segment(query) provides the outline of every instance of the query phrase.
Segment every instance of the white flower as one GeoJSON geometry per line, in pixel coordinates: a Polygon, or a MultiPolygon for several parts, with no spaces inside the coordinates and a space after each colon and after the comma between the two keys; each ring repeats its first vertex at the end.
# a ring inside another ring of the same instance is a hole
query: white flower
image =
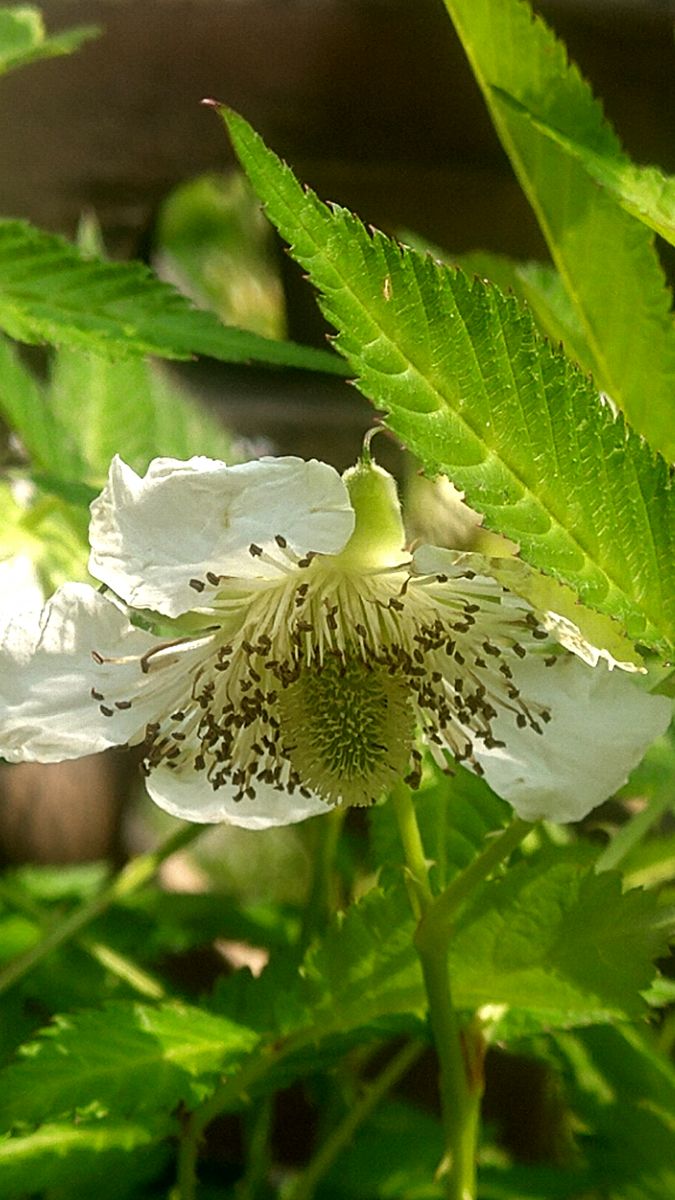
{"type": "Polygon", "coordinates": [[[143,478],[115,458],[103,494],[92,504],[90,572],[116,595],[73,584],[60,588],[41,611],[6,621],[0,645],[0,753],[10,760],[55,761],[116,745],[144,743],[148,792],[159,805],[179,817],[258,828],[300,820],[336,805],[375,801],[402,775],[415,787],[420,773],[419,733],[444,765],[446,750],[486,778],[527,819],[576,820],[613,792],[669,722],[670,702],[643,692],[629,678],[564,652],[529,606],[490,576],[490,559],[425,546],[407,553],[393,479],[375,465],[364,462],[341,478],[329,465],[295,458],[269,458],[232,467],[197,457],[185,462],[157,458],[143,478]]]}

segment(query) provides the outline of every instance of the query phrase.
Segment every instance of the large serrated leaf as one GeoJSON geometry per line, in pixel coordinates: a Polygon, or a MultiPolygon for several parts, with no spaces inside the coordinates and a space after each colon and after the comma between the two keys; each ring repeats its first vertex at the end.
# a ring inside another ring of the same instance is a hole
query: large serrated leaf
{"type": "Polygon", "coordinates": [[[74,28],[51,36],[47,35],[40,10],[30,5],[19,5],[0,8],[0,74],[42,59],[68,54],[78,49],[85,41],[97,36],[98,30],[92,26],[74,28]]]}
{"type": "Polygon", "coordinates": [[[194,308],[185,298],[140,263],[113,263],[85,257],[71,243],[19,221],[0,220],[0,327],[19,341],[79,347],[112,357],[147,355],[181,359],[202,353],[227,362],[253,361],[340,374],[343,366],[331,353],[286,342],[277,342],[243,330],[223,326],[213,314],[194,308]]]}
{"type": "Polygon", "coordinates": [[[635,221],[608,191],[602,191],[578,159],[540,130],[501,93],[506,93],[562,135],[581,142],[601,158],[615,158],[620,152],[619,142],[576,67],[569,63],[563,46],[523,0],[445,0],[502,142],[542,228],[552,256],[582,322],[593,354],[593,370],[598,383],[624,412],[635,428],[668,458],[675,457],[673,398],[675,391],[675,332],[670,313],[671,301],[650,231],[635,221]]]}
{"type": "Polygon", "coordinates": [[[339,331],[338,346],[358,376],[359,388],[388,414],[385,422],[418,456],[429,473],[445,472],[464,492],[468,503],[485,515],[486,523],[520,543],[522,558],[571,586],[586,604],[620,620],[631,637],[659,647],[673,642],[675,627],[675,558],[672,547],[674,502],[666,464],[602,404],[591,381],[562,355],[538,338],[530,314],[496,288],[401,247],[377,231],[369,235],[358,220],[340,208],[329,209],[299,183],[240,116],[224,113],[237,153],[273,220],[322,294],[322,309],[339,331]]]}
{"type": "Polygon", "coordinates": [[[142,1113],[169,1112],[181,1101],[195,1104],[208,1090],[208,1081],[238,1062],[253,1049],[259,1038],[252,1030],[222,1017],[175,1002],[155,1006],[121,1001],[96,1010],[58,1017],[39,1039],[24,1048],[22,1058],[4,1071],[0,1112],[0,1123],[6,1127],[19,1122],[34,1123],[73,1114],[78,1107],[96,1106],[101,1111],[111,1110],[117,1116],[134,1117],[142,1113]]]}

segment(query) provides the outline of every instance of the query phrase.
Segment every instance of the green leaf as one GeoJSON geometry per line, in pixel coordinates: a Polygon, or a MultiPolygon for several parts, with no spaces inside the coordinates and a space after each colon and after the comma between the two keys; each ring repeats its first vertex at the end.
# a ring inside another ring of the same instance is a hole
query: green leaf
{"type": "Polygon", "coordinates": [[[101,481],[106,478],[112,456],[117,453],[139,473],[144,474],[150,460],[158,455],[185,459],[199,453],[227,460],[231,455],[231,442],[221,422],[182,392],[159,366],[140,358],[114,361],[78,350],[61,349],[55,356],[48,393],[51,411],[59,427],[78,449],[84,478],[101,481]]]}
{"type": "Polygon", "coordinates": [[[0,1198],[24,1200],[27,1195],[57,1195],[62,1200],[95,1194],[101,1200],[120,1200],[142,1194],[143,1184],[160,1173],[167,1157],[166,1151],[158,1144],[158,1130],[147,1123],[108,1121],[94,1124],[46,1123],[34,1132],[0,1141],[0,1198]]]}
{"type": "Polygon", "coordinates": [[[578,158],[535,127],[530,119],[502,97],[504,92],[537,115],[540,120],[603,159],[614,159],[621,153],[618,141],[577,68],[569,63],[564,46],[522,0],[444,0],[488,106],[499,137],[539,221],[553,259],[583,325],[594,360],[593,369],[598,385],[611,396],[637,430],[669,459],[675,457],[675,424],[672,417],[675,388],[675,332],[670,313],[671,301],[650,231],[635,221],[607,190],[601,190],[578,158]]]}
{"type": "Polygon", "coordinates": [[[505,103],[530,120],[534,128],[557,144],[581,164],[595,184],[608,191],[623,209],[641,221],[671,244],[675,244],[675,177],[667,175],[657,168],[636,166],[622,154],[596,153],[591,146],[566,135],[538,117],[536,113],[501,89],[495,88],[495,93],[505,103]]]}
{"type": "Polygon", "coordinates": [[[653,959],[666,950],[667,938],[659,918],[658,901],[650,894],[636,890],[623,893],[620,874],[611,871],[598,876],[592,866],[592,848],[580,844],[567,848],[548,848],[512,867],[504,877],[492,880],[470,900],[463,912],[451,944],[451,973],[454,977],[456,1001],[461,1007],[477,1008],[485,1004],[502,1005],[516,1013],[517,1020],[530,1023],[532,1029],[607,1022],[644,1013],[647,1007],[640,994],[653,979],[653,959]]]}
{"type": "Polygon", "coordinates": [[[495,283],[503,293],[512,292],[520,300],[529,305],[539,331],[554,343],[561,343],[568,357],[590,371],[593,366],[593,358],[578,317],[557,271],[547,263],[534,261],[519,261],[500,254],[482,251],[455,254],[441,249],[416,235],[406,232],[401,240],[415,249],[451,266],[458,266],[468,275],[495,283]]]}
{"type": "Polygon", "coordinates": [[[86,41],[99,35],[95,26],[78,27],[55,35],[47,36],[40,10],[29,5],[18,5],[13,7],[0,7],[0,74],[42,59],[68,54],[76,50],[86,41]]]}
{"type": "Polygon", "coordinates": [[[363,1026],[392,1014],[409,1013],[422,1016],[426,1007],[419,966],[413,943],[414,925],[406,892],[402,887],[385,894],[375,889],[333,922],[323,939],[307,953],[301,969],[302,981],[301,1000],[306,1011],[310,1012],[320,1031],[331,1034],[363,1026]]]}
{"type": "Polygon", "coordinates": [[[156,1006],[121,1002],[108,1005],[102,1010],[57,1017],[38,1040],[23,1048],[22,1057],[3,1073],[0,1122],[7,1126],[19,1122],[36,1123],[75,1113],[76,1109],[95,1107],[98,1112],[112,1111],[115,1116],[134,1117],[143,1113],[169,1111],[181,1101],[194,1104],[209,1090],[206,1082],[240,1062],[254,1047],[259,1037],[252,1030],[220,1016],[174,1002],[156,1006]]]}
{"type": "Polygon", "coordinates": [[[490,526],[520,543],[522,558],[572,587],[585,604],[621,621],[630,637],[659,647],[671,643],[675,634],[675,556],[672,549],[674,495],[665,464],[600,401],[591,381],[536,335],[530,314],[499,290],[396,245],[379,232],[368,234],[358,220],[340,208],[329,209],[302,187],[238,115],[224,113],[237,152],[272,219],[322,292],[324,313],[340,331],[338,345],[352,367],[365,394],[387,413],[386,424],[416,453],[429,474],[446,473],[490,526]]]}
{"type": "Polygon", "coordinates": [[[294,344],[269,340],[249,332],[223,326],[213,314],[193,308],[187,300],[140,263],[113,263],[84,256],[68,241],[36,229],[22,221],[4,220],[0,222],[0,327],[19,341],[73,346],[113,357],[150,354],[170,358],[187,358],[200,353],[228,362],[256,361],[279,365],[342,374],[343,367],[333,354],[294,344]]]}
{"type": "Polygon", "coordinates": [[[48,404],[44,389],[23,364],[16,350],[6,338],[0,336],[0,414],[10,429],[16,433],[36,467],[43,470],[66,474],[70,471],[77,470],[78,460],[75,450],[65,431],[56,419],[48,404]]]}

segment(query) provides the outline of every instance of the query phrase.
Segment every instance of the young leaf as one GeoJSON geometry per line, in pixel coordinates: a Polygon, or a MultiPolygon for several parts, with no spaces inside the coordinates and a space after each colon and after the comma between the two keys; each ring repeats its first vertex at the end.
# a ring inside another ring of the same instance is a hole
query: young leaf
{"type": "Polygon", "coordinates": [[[358,220],[340,208],[329,209],[302,187],[239,115],[224,113],[237,153],[272,218],[322,294],[323,311],[340,332],[338,346],[358,375],[359,387],[387,413],[386,424],[414,451],[430,474],[445,472],[464,493],[468,504],[485,514],[486,523],[519,543],[523,558],[572,587],[584,603],[622,621],[630,637],[656,646],[670,644],[675,634],[675,558],[671,544],[675,495],[665,465],[601,403],[591,381],[536,335],[530,314],[492,287],[396,245],[379,232],[368,234],[358,220]]]}
{"type": "Polygon", "coordinates": [[[598,153],[590,146],[557,130],[503,90],[494,88],[496,95],[517,112],[529,118],[534,128],[557,144],[580,163],[594,182],[613,196],[620,206],[670,243],[675,245],[675,177],[666,175],[657,168],[636,166],[621,154],[598,153]]]}
{"type": "Polygon", "coordinates": [[[488,106],[497,131],[540,224],[555,263],[582,322],[594,359],[594,374],[598,384],[623,411],[634,427],[668,458],[675,457],[675,425],[672,418],[675,387],[675,332],[670,313],[671,302],[650,232],[634,220],[608,191],[600,190],[584,165],[502,97],[504,92],[537,114],[540,120],[603,158],[615,159],[620,152],[618,141],[578,69],[569,63],[564,47],[522,0],[444,0],[488,106]]]}
{"type": "Polygon", "coordinates": [[[0,1121],[5,1127],[18,1122],[36,1123],[73,1114],[76,1109],[91,1106],[125,1117],[171,1110],[181,1101],[195,1104],[208,1090],[208,1082],[251,1052],[259,1037],[252,1030],[231,1021],[179,1003],[167,1003],[157,1006],[119,1002],[103,1008],[55,1018],[39,1039],[23,1049],[23,1056],[3,1073],[0,1121]]]}
{"type": "Polygon", "coordinates": [[[28,5],[0,8],[0,74],[41,59],[68,54],[76,50],[86,41],[99,35],[95,26],[78,27],[55,35],[47,36],[40,10],[28,5]]]}
{"type": "Polygon", "coordinates": [[[254,360],[271,364],[341,374],[344,367],[331,353],[290,343],[273,341],[252,333],[223,326],[212,313],[196,309],[172,287],[163,283],[139,262],[114,263],[86,257],[64,239],[43,232],[21,221],[1,220],[0,225],[0,327],[19,341],[75,346],[112,357],[149,354],[170,358],[188,358],[197,353],[232,362],[254,360]]]}

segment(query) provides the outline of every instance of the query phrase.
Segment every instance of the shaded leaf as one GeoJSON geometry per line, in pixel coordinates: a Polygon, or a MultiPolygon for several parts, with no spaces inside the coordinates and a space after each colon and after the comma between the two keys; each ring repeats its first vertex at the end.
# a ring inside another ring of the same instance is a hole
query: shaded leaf
{"type": "Polygon", "coordinates": [[[17,434],[35,466],[39,469],[65,475],[78,471],[79,461],[75,448],[65,430],[59,423],[50,409],[44,389],[22,362],[18,353],[8,340],[0,335],[0,414],[11,430],[17,434]]]}
{"type": "Polygon", "coordinates": [[[597,875],[592,866],[592,848],[580,844],[566,848],[548,848],[512,867],[504,877],[492,880],[473,896],[461,915],[451,946],[451,972],[456,979],[455,996],[461,1007],[479,1008],[483,1004],[505,1005],[507,1023],[510,1009],[516,1010],[516,1019],[530,1023],[530,1029],[607,1022],[644,1013],[647,1006],[639,993],[649,985],[654,973],[653,960],[667,948],[667,932],[662,925],[657,900],[650,894],[635,890],[623,894],[621,876],[613,871],[597,875]]]}
{"type": "Polygon", "coordinates": [[[93,1124],[51,1123],[43,1125],[34,1132],[0,1141],[0,1198],[23,1198],[27,1195],[43,1194],[43,1189],[59,1189],[58,1194],[62,1198],[95,1194],[99,1200],[124,1200],[128,1197],[141,1195],[144,1182],[157,1175],[166,1161],[167,1151],[158,1144],[159,1131],[146,1123],[107,1121],[93,1124]]]}
{"type": "Polygon", "coordinates": [[[584,1155],[589,1175],[602,1196],[609,1195],[614,1200],[661,1200],[673,1194],[675,1187],[675,1072],[671,1063],[657,1052],[648,1030],[605,1026],[567,1034],[558,1034],[553,1040],[553,1059],[566,1075],[570,1100],[581,1124],[579,1148],[584,1155]]]}
{"type": "Polygon", "coordinates": [[[78,350],[62,349],[55,355],[49,390],[50,409],[59,427],[77,447],[82,463],[82,474],[89,479],[105,480],[112,456],[117,453],[140,474],[144,474],[151,459],[160,455],[186,459],[197,453],[228,461],[231,454],[231,441],[221,422],[191,399],[156,365],[139,358],[114,361],[78,350]]]}

